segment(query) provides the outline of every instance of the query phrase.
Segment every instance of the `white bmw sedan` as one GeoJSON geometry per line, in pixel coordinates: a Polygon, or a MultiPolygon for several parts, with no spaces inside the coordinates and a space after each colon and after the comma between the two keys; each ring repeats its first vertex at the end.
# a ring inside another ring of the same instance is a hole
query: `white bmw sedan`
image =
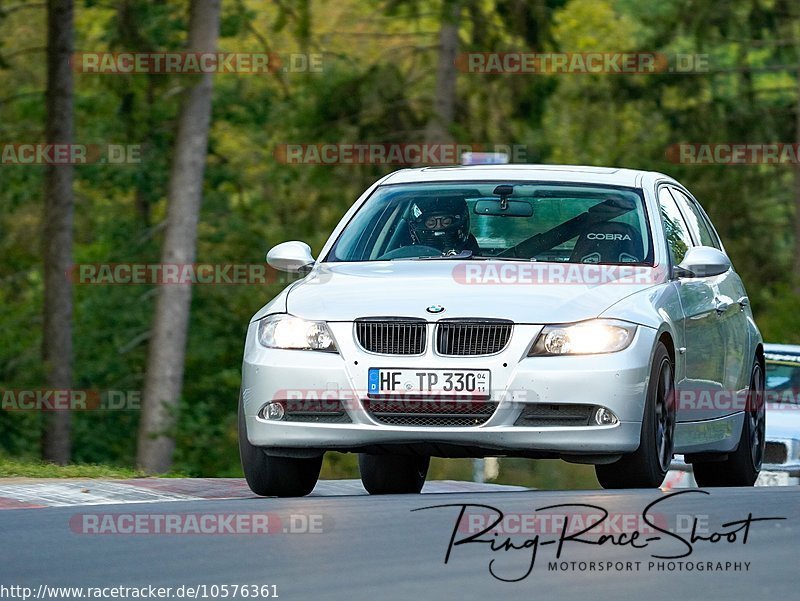
{"type": "Polygon", "coordinates": [[[259,495],[300,496],[314,489],[325,451],[358,452],[362,480],[369,493],[415,493],[422,488],[431,457],[518,456],[594,464],[602,487],[659,487],[675,453],[684,454],[701,486],[753,485],[764,455],[764,351],[745,290],[706,214],[689,192],[675,180],[658,173],[609,168],[521,165],[402,169],[383,178],[368,189],[346,213],[315,260],[304,242],[284,242],[269,251],[266,261],[276,269],[304,274],[254,315],[247,330],[239,407],[240,454],[248,485],[259,495]]]}
{"type": "Polygon", "coordinates": [[[765,437],[764,469],[759,476],[758,484],[769,485],[787,485],[800,483],[800,345],[769,344],[765,344],[766,365],[766,404],[769,421],[765,437]]]}

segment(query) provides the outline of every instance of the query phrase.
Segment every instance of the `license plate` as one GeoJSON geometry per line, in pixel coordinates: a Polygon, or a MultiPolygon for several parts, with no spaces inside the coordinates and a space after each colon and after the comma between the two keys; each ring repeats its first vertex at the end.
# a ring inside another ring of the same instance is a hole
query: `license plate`
{"type": "Polygon", "coordinates": [[[435,370],[411,369],[370,368],[368,372],[368,396],[373,397],[379,397],[395,395],[426,395],[446,397],[465,396],[478,399],[490,397],[490,370],[435,370]]]}
{"type": "Polygon", "coordinates": [[[789,473],[785,472],[761,471],[755,483],[755,486],[786,486],[791,485],[789,473]]]}

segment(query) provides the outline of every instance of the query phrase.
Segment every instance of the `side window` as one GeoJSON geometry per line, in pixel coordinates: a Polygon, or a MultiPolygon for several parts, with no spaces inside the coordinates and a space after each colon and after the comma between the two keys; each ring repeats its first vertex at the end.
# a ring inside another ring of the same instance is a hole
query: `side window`
{"type": "Polygon", "coordinates": [[[719,241],[708,223],[706,218],[695,202],[679,189],[671,188],[670,189],[683,214],[686,219],[691,232],[700,245],[713,247],[719,249],[721,248],[719,241]]]}
{"type": "Polygon", "coordinates": [[[659,190],[658,196],[664,229],[673,263],[675,265],[679,264],[683,259],[688,249],[694,245],[685,222],[674,199],[670,193],[667,187],[663,186],[659,190]]]}

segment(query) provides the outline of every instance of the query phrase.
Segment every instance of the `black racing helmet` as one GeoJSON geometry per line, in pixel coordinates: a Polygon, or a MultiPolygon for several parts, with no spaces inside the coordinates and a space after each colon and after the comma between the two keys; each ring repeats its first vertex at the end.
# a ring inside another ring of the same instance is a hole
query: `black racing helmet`
{"type": "Polygon", "coordinates": [[[442,196],[422,198],[413,201],[410,208],[409,223],[412,238],[415,244],[430,246],[444,251],[453,250],[462,250],[469,237],[470,231],[470,223],[468,207],[463,197],[451,197],[442,196]]]}

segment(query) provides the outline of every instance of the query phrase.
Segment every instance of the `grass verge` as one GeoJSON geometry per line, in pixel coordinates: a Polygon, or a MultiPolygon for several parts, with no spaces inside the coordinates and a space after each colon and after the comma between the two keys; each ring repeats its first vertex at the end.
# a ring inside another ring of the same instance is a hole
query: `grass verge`
{"type": "Polygon", "coordinates": [[[52,478],[103,478],[118,479],[144,477],[143,473],[133,469],[105,465],[85,464],[77,464],[62,466],[41,461],[30,460],[24,461],[0,456],[0,477],[52,478]]]}

